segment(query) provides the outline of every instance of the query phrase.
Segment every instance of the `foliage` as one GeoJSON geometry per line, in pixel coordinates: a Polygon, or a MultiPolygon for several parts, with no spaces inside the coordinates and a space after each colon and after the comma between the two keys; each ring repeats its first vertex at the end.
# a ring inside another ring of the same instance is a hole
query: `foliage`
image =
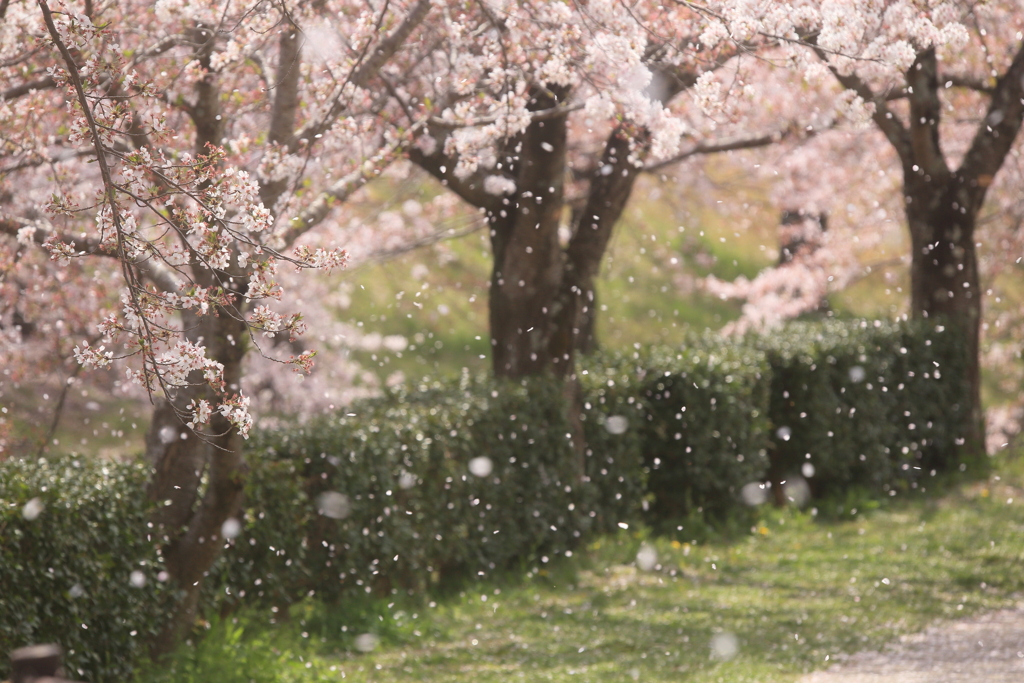
{"type": "Polygon", "coordinates": [[[138,676],[140,680],[180,683],[199,683],[210,680],[211,673],[215,672],[216,680],[222,683],[274,683],[280,680],[281,669],[286,667],[286,659],[275,646],[278,639],[265,631],[260,632],[240,624],[238,618],[227,619],[213,618],[209,624],[209,631],[196,641],[193,647],[180,647],[166,659],[156,663],[148,660],[142,664],[138,676]]]}
{"type": "Polygon", "coordinates": [[[634,406],[637,444],[649,475],[647,489],[653,497],[652,515],[656,518],[678,518],[694,512],[721,518],[735,508],[740,486],[763,478],[766,468],[768,382],[770,375],[764,354],[754,348],[727,344],[709,337],[695,338],[682,349],[658,347],[627,355],[609,354],[592,361],[587,375],[590,394],[602,403],[623,400],[622,395],[633,394],[624,400],[634,406]]]}
{"type": "Polygon", "coordinates": [[[966,351],[961,338],[940,324],[827,320],[815,323],[792,323],[772,333],[749,335],[740,342],[694,336],[681,348],[655,347],[630,354],[606,353],[590,360],[580,374],[587,400],[628,418],[629,434],[612,438],[601,428],[588,431],[588,446],[599,454],[611,444],[636,449],[647,473],[646,494],[652,501],[650,520],[671,520],[694,516],[720,521],[736,511],[740,489],[746,484],[770,479],[777,486],[788,479],[806,477],[814,497],[843,497],[853,486],[870,498],[916,487],[923,477],[965,466],[981,466],[959,449],[969,418],[964,408],[966,351]]]}
{"type": "Polygon", "coordinates": [[[89,681],[124,680],[148,639],[156,633],[173,597],[156,578],[163,565],[148,534],[147,509],[142,495],[147,470],[139,464],[97,461],[68,456],[51,459],[6,461],[0,468],[0,654],[0,678],[9,674],[6,654],[16,647],[42,642],[57,642],[65,649],[65,661],[72,675],[89,681]]]}
{"type": "Polygon", "coordinates": [[[967,391],[963,370],[966,360],[961,338],[940,325],[921,323],[846,322],[826,321],[819,323],[792,323],[778,332],[748,339],[767,354],[771,368],[770,418],[773,425],[771,459],[775,482],[804,473],[815,495],[840,494],[855,485],[879,493],[911,488],[932,470],[948,470],[961,463],[956,442],[966,428],[968,416],[960,401],[967,391]]]}
{"type": "Polygon", "coordinates": [[[638,501],[640,471],[627,448],[614,463],[600,462],[598,455],[583,456],[573,443],[561,383],[545,377],[518,383],[471,378],[465,373],[456,385],[422,384],[413,391],[398,389],[377,400],[364,402],[348,412],[296,427],[258,434],[250,451],[251,470],[243,542],[233,543],[216,570],[218,599],[233,602],[247,596],[285,604],[312,593],[329,600],[359,592],[388,594],[399,589],[420,589],[446,578],[488,575],[521,564],[571,552],[584,532],[606,530],[626,518],[638,501]]]}
{"type": "MultiPolygon", "coordinates": [[[[1016,593],[1024,588],[1018,562],[1024,546],[1018,529],[1024,518],[1018,495],[1011,505],[1006,497],[1020,489],[1020,462],[1014,474],[1003,469],[983,488],[974,485],[936,505],[917,490],[894,498],[878,511],[824,524],[807,513],[763,509],[754,529],[739,541],[695,543],[687,532],[652,538],[642,528],[596,537],[557,570],[506,581],[482,583],[431,605],[398,599],[376,602],[377,616],[357,627],[383,637],[374,652],[358,653],[350,643],[355,621],[346,604],[312,610],[333,615],[331,628],[308,616],[306,604],[286,622],[268,625],[266,609],[244,614],[251,657],[261,656],[269,641],[282,651],[273,671],[285,681],[378,681],[506,681],[522,671],[527,681],[621,681],[633,671],[642,681],[750,681],[790,683],[808,670],[827,669],[841,653],[876,650],[937,622],[1013,606],[1016,593]],[[734,634],[739,648],[732,659],[713,656],[712,643],[722,634],[734,634]],[[647,573],[634,566],[638,551],[645,545],[655,550],[658,564],[647,573]],[[372,626],[400,620],[407,630],[391,636],[372,626]],[[349,624],[345,633],[336,624],[349,624]]],[[[244,651],[225,653],[225,659],[206,658],[205,674],[189,680],[213,682],[231,676],[232,662],[245,660],[244,651]]]]}
{"type": "MultiPolygon", "coordinates": [[[[119,366],[119,371],[151,393],[172,395],[195,428],[222,417],[226,425],[209,427],[218,437],[228,426],[246,435],[250,424],[248,396],[240,395],[235,376],[242,354],[218,348],[230,338],[303,334],[303,314],[279,309],[283,288],[276,276],[280,265],[329,270],[346,264],[346,251],[296,240],[341,212],[331,211],[394,160],[403,142],[381,115],[381,105],[369,105],[374,82],[429,14],[429,2],[390,4],[379,11],[342,3],[229,9],[202,2],[152,7],[150,3],[87,4],[84,14],[44,2],[4,4],[0,29],[0,67],[5,85],[0,125],[18,132],[0,151],[8,161],[1,183],[7,197],[0,221],[3,268],[33,273],[39,294],[26,298],[7,286],[0,292],[14,320],[29,319],[0,338],[0,351],[21,373],[44,348],[59,359],[73,356],[66,343],[48,344],[57,329],[74,344],[73,357],[85,368],[119,366]],[[336,60],[327,68],[297,36],[316,25],[330,25],[360,47],[331,43],[336,60]],[[78,301],[53,295],[71,281],[87,294],[78,301]],[[259,86],[276,69],[276,87],[270,95],[259,86]],[[65,166],[57,177],[44,170],[57,159],[65,166]],[[205,393],[194,390],[198,376],[207,386],[205,393]],[[197,320],[212,328],[196,332],[197,320]],[[316,62],[321,68],[292,68],[316,62]],[[321,170],[321,153],[330,172],[321,170]]],[[[298,372],[310,371],[312,349],[276,361],[298,372]]]]}
{"type": "MultiPolygon", "coordinates": [[[[255,434],[247,453],[251,468],[239,534],[225,532],[227,550],[214,566],[204,588],[206,610],[252,604],[286,608],[309,597],[332,605],[458,585],[452,579],[495,577],[512,570],[546,571],[553,559],[573,556],[582,540],[637,520],[642,506],[652,522],[737,519],[741,487],[771,475],[777,481],[803,472],[816,496],[847,497],[845,508],[865,507],[863,497],[911,491],[933,470],[955,470],[960,463],[956,440],[966,418],[957,411],[959,338],[937,324],[834,322],[790,325],[777,334],[731,341],[696,336],[683,349],[654,348],[590,358],[578,372],[578,385],[543,376],[517,382],[463,375],[452,381],[425,381],[307,423],[255,434]]],[[[7,462],[1,469],[0,634],[8,648],[33,640],[56,640],[69,648],[73,665],[100,680],[128,670],[138,639],[157,630],[166,595],[153,580],[160,560],[147,541],[142,466],[69,459],[7,462]],[[39,519],[26,519],[25,505],[37,496],[46,507],[39,519]],[[128,578],[134,568],[150,579],[145,588],[132,588],[128,578]]],[[[181,675],[202,663],[179,661],[181,675]]]]}
{"type": "Polygon", "coordinates": [[[253,441],[244,541],[234,543],[216,571],[209,598],[234,604],[247,596],[284,605],[314,594],[329,600],[356,593],[388,594],[401,589],[420,589],[446,578],[491,575],[543,555],[553,557],[573,548],[584,533],[634,519],[642,505],[652,521],[695,517],[721,521],[737,511],[743,485],[768,479],[769,459],[775,484],[803,473],[815,496],[838,496],[857,486],[871,497],[913,488],[933,470],[950,470],[960,463],[956,452],[958,373],[945,370],[958,360],[956,337],[929,325],[830,321],[822,324],[793,324],[774,336],[750,337],[738,343],[697,336],[682,350],[659,348],[592,358],[579,371],[579,397],[549,377],[513,382],[463,376],[456,383],[433,381],[355,405],[351,411],[275,432],[263,432],[253,441]],[[339,497],[343,520],[323,513],[323,495],[339,497]],[[493,469],[483,478],[469,473],[469,462],[484,455],[493,469]],[[572,438],[575,399],[586,444],[582,452],[572,438]]]}

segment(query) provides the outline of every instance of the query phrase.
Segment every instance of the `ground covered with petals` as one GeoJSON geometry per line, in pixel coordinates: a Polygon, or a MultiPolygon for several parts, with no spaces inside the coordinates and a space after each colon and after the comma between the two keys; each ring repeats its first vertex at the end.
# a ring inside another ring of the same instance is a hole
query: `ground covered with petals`
{"type": "Polygon", "coordinates": [[[172,664],[143,675],[144,681],[319,681],[512,680],[549,681],[794,681],[807,672],[826,668],[849,653],[880,649],[933,624],[1014,606],[1024,588],[1018,564],[1024,555],[1024,499],[1018,465],[1010,463],[985,481],[967,485],[940,498],[894,501],[873,510],[855,500],[813,512],[765,510],[754,526],[728,539],[692,524],[658,536],[633,528],[596,540],[559,565],[528,566],[498,582],[466,584],[446,595],[413,595],[333,607],[314,602],[240,614],[212,624],[200,644],[180,649],[172,664]]]}

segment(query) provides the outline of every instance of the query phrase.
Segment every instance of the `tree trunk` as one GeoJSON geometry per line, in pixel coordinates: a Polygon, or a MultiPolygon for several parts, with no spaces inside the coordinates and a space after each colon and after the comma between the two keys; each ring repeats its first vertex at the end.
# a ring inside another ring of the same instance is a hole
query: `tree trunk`
{"type": "MultiPolygon", "coordinates": [[[[614,228],[624,210],[641,169],[638,160],[646,149],[648,136],[644,130],[631,135],[624,126],[612,133],[592,178],[584,207],[576,213],[573,234],[565,251],[558,246],[558,230],[564,211],[562,187],[566,171],[565,159],[566,121],[562,118],[533,123],[522,138],[513,139],[507,147],[518,150],[518,193],[514,211],[503,217],[500,212],[492,220],[492,241],[495,256],[490,299],[490,316],[494,369],[497,376],[520,377],[551,370],[556,376],[570,375],[577,349],[587,353],[595,348],[594,323],[596,316],[596,278],[614,228]]],[[[542,102],[539,106],[554,106],[554,102],[542,102]]]]}
{"type": "MultiPolygon", "coordinates": [[[[967,357],[964,377],[968,390],[954,409],[967,411],[968,427],[963,439],[969,453],[983,453],[984,425],[980,396],[979,343],[982,299],[973,231],[987,191],[1012,147],[1024,119],[1024,45],[992,88],[986,92],[990,98],[987,114],[980,123],[958,169],[951,171],[941,147],[942,92],[948,87],[939,71],[940,63],[933,48],[922,51],[905,75],[909,113],[905,121],[890,109],[886,98],[876,93],[856,75],[832,71],[842,85],[874,103],[873,120],[900,157],[903,173],[903,188],[912,247],[911,272],[911,306],[914,318],[944,318],[952,328],[949,333],[961,335],[967,357]]],[[[819,51],[822,60],[828,57],[819,51]]]]}
{"type": "Polygon", "coordinates": [[[595,286],[590,289],[585,291],[587,299],[585,305],[581,308],[578,319],[575,350],[581,355],[586,356],[595,354],[600,348],[597,333],[598,296],[595,286]]]}
{"type": "MultiPolygon", "coordinates": [[[[206,396],[202,386],[196,385],[180,389],[171,401],[164,397],[156,398],[151,422],[145,438],[147,462],[154,468],[147,489],[147,498],[156,505],[151,516],[160,537],[175,534],[187,524],[192,514],[198,496],[201,477],[209,460],[210,444],[200,438],[186,426],[185,407],[193,400],[197,401],[206,396]]],[[[182,323],[189,341],[196,342],[203,321],[195,316],[191,310],[182,311],[182,323]]]]}
{"type": "Polygon", "coordinates": [[[596,279],[615,226],[622,215],[642,167],[638,161],[646,150],[649,135],[642,130],[630,136],[625,126],[620,126],[610,136],[590,184],[585,205],[576,215],[576,224],[566,252],[565,267],[556,315],[567,323],[557,329],[559,334],[554,338],[554,353],[571,356],[575,349],[588,354],[596,348],[595,323],[597,308],[596,279]]]}
{"type": "MultiPolygon", "coordinates": [[[[563,104],[570,91],[566,86],[534,87],[528,110],[548,113],[535,118],[525,132],[506,141],[499,150],[495,169],[483,169],[466,179],[454,175],[457,159],[444,153],[444,140],[452,130],[436,122],[429,129],[431,152],[413,146],[408,153],[413,161],[470,204],[485,211],[488,221],[494,258],[489,297],[489,313],[493,370],[497,376],[517,378],[551,371],[558,377],[571,377],[576,350],[588,353],[596,349],[596,280],[612,231],[627,203],[649,147],[649,131],[626,123],[614,129],[590,178],[585,200],[573,208],[571,242],[564,250],[559,245],[558,230],[565,212],[564,185],[567,174],[567,113],[550,115],[554,108],[563,104]],[[503,198],[486,192],[486,177],[497,174],[516,181],[516,190],[503,198]]],[[[695,83],[699,74],[668,64],[654,63],[654,82],[650,88],[664,104],[695,83]]]]}
{"type": "MultiPolygon", "coordinates": [[[[177,608],[152,646],[154,657],[168,653],[195,624],[203,579],[223,549],[222,526],[229,518],[237,516],[242,504],[246,466],[243,454],[243,439],[223,415],[215,410],[206,435],[198,435],[185,425],[181,412],[190,399],[200,397],[213,398],[199,387],[192,387],[157,405],[147,437],[147,454],[155,468],[149,488],[150,497],[157,505],[153,514],[156,536],[165,540],[164,556],[168,572],[182,596],[177,608]],[[200,498],[200,482],[205,471],[206,485],[200,498]]],[[[246,325],[222,310],[219,314],[206,316],[189,328],[188,336],[203,337],[208,355],[224,364],[224,380],[230,391],[238,391],[245,351],[246,325]]]]}
{"type": "Polygon", "coordinates": [[[915,318],[944,320],[949,327],[948,333],[962,336],[962,343],[967,355],[965,369],[968,392],[952,410],[966,411],[968,415],[968,432],[962,435],[969,452],[978,453],[984,449],[984,422],[980,393],[979,343],[982,306],[982,296],[974,238],[974,228],[979,207],[972,206],[968,193],[961,191],[962,180],[954,175],[945,188],[935,188],[911,170],[911,181],[907,183],[907,213],[912,245],[911,278],[911,310],[915,318]]]}
{"type": "MultiPolygon", "coordinates": [[[[566,118],[562,117],[532,122],[524,133],[509,140],[503,150],[503,161],[515,176],[517,190],[506,207],[490,213],[491,239],[494,257],[489,297],[489,314],[493,367],[495,376],[517,378],[550,371],[562,377],[571,366],[571,352],[558,353],[551,345],[552,338],[565,320],[556,316],[556,304],[562,282],[564,257],[557,237],[564,207],[567,129],[566,118]]],[[[530,104],[531,111],[549,109],[559,104],[556,97],[538,92],[530,104]]]]}
{"type": "MultiPolygon", "coordinates": [[[[150,429],[146,435],[147,455],[155,469],[147,492],[156,505],[153,516],[157,538],[164,539],[164,557],[169,575],[183,596],[150,648],[155,658],[170,652],[195,623],[203,579],[222,550],[221,528],[225,521],[238,513],[242,502],[245,468],[241,437],[230,422],[215,409],[202,436],[185,426],[185,408],[192,399],[205,398],[216,406],[216,400],[197,372],[190,379],[194,384],[157,403],[150,429]],[[200,491],[204,472],[206,476],[205,490],[200,491]]],[[[248,329],[242,317],[243,303],[235,310],[218,309],[201,318],[188,311],[181,312],[186,339],[205,344],[207,357],[223,364],[223,380],[230,394],[239,392],[248,329]]],[[[210,68],[216,37],[215,32],[201,23],[191,30],[196,43],[195,57],[207,71],[194,87],[196,103],[190,113],[195,129],[194,147],[197,154],[208,153],[208,146],[222,144],[224,131],[220,89],[216,71],[210,68]]],[[[218,276],[199,263],[192,268],[192,280],[206,287],[216,285],[218,276]]],[[[231,286],[238,302],[245,301],[238,290],[245,278],[241,277],[231,286]]],[[[282,68],[295,68],[291,62],[282,68]]]]}

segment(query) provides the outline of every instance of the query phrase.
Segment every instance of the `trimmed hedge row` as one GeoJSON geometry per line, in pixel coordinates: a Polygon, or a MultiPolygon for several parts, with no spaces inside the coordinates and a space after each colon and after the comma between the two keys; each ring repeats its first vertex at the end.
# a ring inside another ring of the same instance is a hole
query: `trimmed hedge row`
{"type": "Polygon", "coordinates": [[[218,569],[217,600],[237,601],[247,596],[286,603],[313,592],[334,600],[348,591],[418,589],[443,577],[485,574],[572,549],[581,534],[632,520],[642,505],[652,523],[697,514],[721,519],[736,509],[743,485],[772,478],[777,492],[781,482],[806,473],[814,496],[841,495],[851,486],[879,494],[912,486],[932,469],[947,470],[959,464],[956,442],[967,415],[942,414],[964,390],[951,370],[958,357],[954,338],[938,325],[830,322],[791,325],[777,334],[727,343],[711,336],[695,338],[683,349],[652,348],[588,359],[579,370],[580,396],[567,396],[565,386],[542,377],[515,383],[463,376],[455,386],[437,382],[362,403],[349,413],[257,437],[250,454],[253,470],[248,492],[247,541],[232,547],[218,569]],[[345,519],[336,520],[316,512],[318,497],[330,491],[348,495],[345,519]],[[494,471],[484,478],[469,473],[469,462],[482,454],[489,458],[494,471]],[[585,448],[573,442],[572,433],[584,433],[585,448]]]}
{"type": "MultiPolygon", "coordinates": [[[[652,522],[704,512],[719,517],[736,508],[739,489],[746,483],[769,480],[780,498],[783,482],[805,475],[814,498],[841,496],[854,487],[879,496],[917,486],[921,478],[957,467],[968,454],[961,452],[962,435],[968,431],[968,414],[958,403],[968,390],[962,370],[967,359],[958,337],[939,324],[923,322],[831,321],[791,324],[766,336],[751,336],[728,345],[710,337],[694,338],[683,351],[655,348],[633,355],[632,383],[619,390],[637,394],[644,417],[640,438],[646,464],[651,469],[647,489],[653,497],[652,522]]],[[[623,362],[621,357],[594,359],[595,365],[613,367],[623,362]]]]}
{"type": "Polygon", "coordinates": [[[807,478],[816,497],[841,494],[852,486],[878,493],[914,486],[921,477],[960,465],[958,437],[967,430],[968,414],[959,408],[959,398],[968,393],[961,369],[965,359],[957,338],[941,325],[923,323],[841,322],[827,321],[820,323],[793,323],[780,334],[756,338],[750,341],[764,351],[771,366],[771,394],[767,408],[774,428],[770,448],[774,482],[799,474],[806,464],[812,465],[814,475],[807,478]]]}
{"type": "Polygon", "coordinates": [[[747,346],[727,346],[710,337],[696,338],[684,350],[653,348],[629,354],[607,354],[590,360],[580,372],[585,395],[599,404],[629,402],[637,419],[630,446],[636,447],[649,475],[646,489],[652,498],[649,518],[666,519],[687,516],[691,511],[721,517],[734,508],[739,489],[746,483],[763,479],[767,466],[767,404],[770,375],[764,352],[747,346]]]}
{"type": "MultiPolygon", "coordinates": [[[[467,578],[514,568],[531,568],[572,551],[585,534],[610,531],[642,514],[654,522],[701,514],[720,519],[737,508],[740,488],[751,482],[788,479],[812,464],[811,489],[816,496],[835,495],[854,485],[879,494],[915,485],[920,477],[961,465],[957,441],[968,420],[956,403],[965,390],[956,368],[964,359],[955,336],[934,325],[866,323],[793,324],[772,336],[725,342],[708,336],[693,339],[684,349],[652,348],[584,360],[576,389],[543,377],[517,383],[469,376],[402,389],[308,424],[255,434],[247,452],[251,468],[242,534],[230,542],[205,585],[206,608],[226,608],[252,601],[286,604],[312,594],[332,602],[348,595],[422,589],[448,577],[467,578]]],[[[0,653],[31,641],[56,640],[68,648],[70,667],[86,680],[99,681],[127,676],[141,640],[156,630],[172,594],[155,579],[162,566],[148,538],[144,489],[145,468],[141,466],[68,459],[0,462],[0,653]],[[24,506],[37,497],[46,508],[33,520],[24,506]],[[135,570],[148,581],[141,588],[131,584],[135,570]]]]}
{"type": "Polygon", "coordinates": [[[65,650],[65,664],[71,676],[89,681],[124,680],[131,676],[132,666],[160,625],[159,615],[166,613],[172,597],[166,586],[156,579],[163,565],[147,535],[147,509],[143,495],[147,469],[140,465],[63,457],[37,460],[11,460],[0,463],[0,680],[10,676],[8,653],[16,647],[39,642],[59,642],[65,650]]]}
{"type": "MultiPolygon", "coordinates": [[[[346,413],[289,429],[259,435],[250,451],[251,476],[248,486],[244,538],[224,553],[211,586],[211,599],[234,602],[247,597],[286,603],[313,593],[332,601],[351,591],[379,592],[420,589],[443,578],[485,575],[514,566],[544,562],[575,547],[584,532],[610,530],[638,506],[643,484],[635,447],[584,451],[573,442],[562,385],[544,377],[521,383],[463,377],[455,388],[436,383],[411,394],[399,389],[380,399],[362,403],[346,413]]],[[[589,423],[599,420],[590,410],[589,423]]]]}

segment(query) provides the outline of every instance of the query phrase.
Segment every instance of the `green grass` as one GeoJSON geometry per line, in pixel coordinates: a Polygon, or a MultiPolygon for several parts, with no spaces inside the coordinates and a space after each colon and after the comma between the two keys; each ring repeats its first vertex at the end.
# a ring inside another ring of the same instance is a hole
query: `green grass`
{"type": "Polygon", "coordinates": [[[472,584],[447,597],[403,596],[330,607],[312,601],[293,606],[286,621],[283,612],[251,611],[214,625],[197,647],[183,647],[172,665],[142,676],[142,681],[377,681],[623,681],[794,681],[802,672],[825,667],[837,654],[879,648],[900,634],[918,631],[934,621],[1012,605],[1024,585],[1019,567],[1024,554],[1024,494],[1019,460],[984,482],[973,483],[938,499],[915,493],[915,500],[890,500],[869,513],[844,508],[839,521],[825,521],[807,511],[762,509],[759,521],[738,537],[695,542],[689,527],[655,538],[634,529],[598,539],[560,563],[530,566],[498,583],[472,584]],[[634,558],[644,543],[656,549],[658,565],[650,571],[639,571],[634,558]],[[363,654],[354,647],[354,636],[372,632],[381,639],[376,650],[363,654]],[[735,638],[735,657],[714,656],[712,644],[735,638]]]}

